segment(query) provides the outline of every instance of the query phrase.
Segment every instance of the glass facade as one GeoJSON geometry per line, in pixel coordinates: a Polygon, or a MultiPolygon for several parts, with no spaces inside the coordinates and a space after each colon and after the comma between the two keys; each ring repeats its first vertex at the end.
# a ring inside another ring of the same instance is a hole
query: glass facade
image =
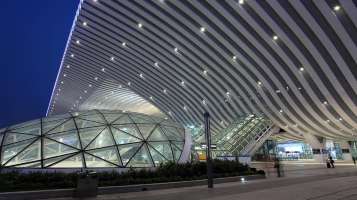
{"type": "Polygon", "coordinates": [[[173,121],[137,113],[130,113],[119,111],[96,110],[53,116],[34,120],[5,128],[0,130],[0,167],[46,168],[85,168],[130,167],[154,167],[164,162],[171,161],[178,161],[183,150],[185,140],[185,132],[183,127],[173,121]]]}

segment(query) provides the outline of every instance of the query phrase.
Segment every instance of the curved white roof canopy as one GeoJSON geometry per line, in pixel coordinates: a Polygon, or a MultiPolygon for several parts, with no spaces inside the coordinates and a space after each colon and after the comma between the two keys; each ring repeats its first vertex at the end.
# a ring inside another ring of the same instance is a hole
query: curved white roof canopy
{"type": "Polygon", "coordinates": [[[81,2],[63,58],[48,110],[49,115],[65,112],[79,108],[73,106],[77,99],[80,106],[106,80],[115,80],[124,85],[156,106],[163,112],[185,125],[192,125],[202,121],[202,114],[206,110],[211,113],[213,130],[218,131],[238,116],[250,113],[264,113],[277,125],[292,133],[306,132],[331,138],[350,139],[356,134],[357,120],[356,114],[357,92],[356,70],[357,56],[357,21],[356,2],[351,0],[337,1],[297,1],[293,0],[261,1],[250,0],[240,1],[179,1],[159,0],[145,1],[139,0],[128,1],[86,0],[81,2]]]}

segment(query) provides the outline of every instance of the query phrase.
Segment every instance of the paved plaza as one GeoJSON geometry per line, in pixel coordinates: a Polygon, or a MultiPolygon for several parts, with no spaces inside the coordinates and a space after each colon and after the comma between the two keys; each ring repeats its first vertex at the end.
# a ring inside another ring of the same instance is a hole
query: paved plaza
{"type": "MultiPolygon", "coordinates": [[[[116,199],[125,200],[196,200],[204,199],[215,200],[234,200],[238,199],[247,200],[306,200],[330,200],[334,199],[349,200],[357,200],[357,168],[351,165],[340,164],[334,169],[327,169],[317,166],[309,166],[307,170],[296,165],[292,166],[285,166],[286,170],[285,177],[281,178],[277,178],[273,176],[273,171],[270,171],[270,175],[267,179],[251,181],[243,183],[239,182],[219,184],[215,185],[214,189],[209,189],[204,186],[191,187],[139,192],[105,195],[101,195],[96,198],[98,200],[112,200],[116,199]]],[[[73,198],[59,198],[55,200],[68,200],[73,198]]]]}

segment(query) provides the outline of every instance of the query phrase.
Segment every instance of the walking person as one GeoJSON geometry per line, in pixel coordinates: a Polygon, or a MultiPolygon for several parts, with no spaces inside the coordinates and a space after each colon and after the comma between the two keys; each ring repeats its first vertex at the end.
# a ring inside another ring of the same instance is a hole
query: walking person
{"type": "Polygon", "coordinates": [[[355,166],[356,166],[356,157],[354,156],[352,156],[352,159],[355,166]]]}
{"type": "Polygon", "coordinates": [[[332,168],[335,168],[334,163],[335,162],[330,154],[329,159],[330,163],[332,168]]]}

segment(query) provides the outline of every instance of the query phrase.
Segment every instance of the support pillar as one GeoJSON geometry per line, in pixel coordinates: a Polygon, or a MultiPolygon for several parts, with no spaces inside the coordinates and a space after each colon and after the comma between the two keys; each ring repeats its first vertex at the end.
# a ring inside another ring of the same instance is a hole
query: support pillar
{"type": "Polygon", "coordinates": [[[205,128],[206,146],[206,158],[207,172],[208,184],[208,188],[213,188],[213,170],[211,156],[211,143],[210,126],[210,116],[208,112],[205,112],[204,114],[205,128]]]}
{"type": "Polygon", "coordinates": [[[324,144],[325,140],[324,138],[320,138],[320,140],[315,136],[310,133],[303,133],[304,139],[305,137],[305,142],[309,144],[311,147],[313,151],[313,156],[314,160],[318,162],[325,163],[325,158],[324,151],[325,147],[324,144]]]}

